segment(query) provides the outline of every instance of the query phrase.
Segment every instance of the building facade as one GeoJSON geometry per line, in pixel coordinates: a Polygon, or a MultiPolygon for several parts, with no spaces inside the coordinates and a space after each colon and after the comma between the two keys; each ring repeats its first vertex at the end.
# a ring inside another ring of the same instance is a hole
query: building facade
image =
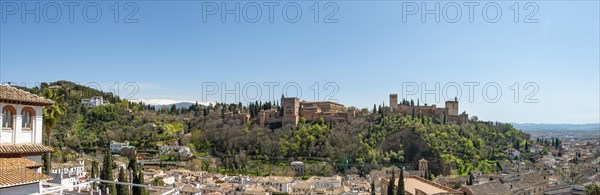
{"type": "Polygon", "coordinates": [[[53,164],[50,174],[53,178],[50,182],[60,184],[65,189],[70,190],[74,190],[74,186],[75,186],[86,181],[86,177],[85,164],[83,159],[80,158],[75,161],[72,161],[60,164],[53,164]]]}
{"type": "Polygon", "coordinates": [[[0,111],[1,109],[0,119],[2,127],[0,131],[0,191],[4,194],[33,194],[42,192],[42,181],[46,181],[52,179],[52,177],[41,173],[42,162],[41,155],[54,151],[46,146],[42,145],[42,132],[43,107],[55,103],[52,101],[5,84],[0,84],[0,111]]]}

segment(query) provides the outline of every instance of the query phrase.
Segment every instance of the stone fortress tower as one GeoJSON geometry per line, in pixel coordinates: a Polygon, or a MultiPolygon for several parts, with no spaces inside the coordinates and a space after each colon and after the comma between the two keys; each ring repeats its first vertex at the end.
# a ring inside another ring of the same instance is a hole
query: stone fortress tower
{"type": "Polygon", "coordinates": [[[447,110],[447,114],[453,116],[458,116],[458,101],[456,96],[454,99],[454,101],[446,101],[445,103],[445,107],[447,110]]]}
{"type": "Polygon", "coordinates": [[[398,99],[398,95],[396,94],[390,94],[390,107],[392,111],[397,107],[398,99]]]}
{"type": "Polygon", "coordinates": [[[284,126],[288,125],[288,124],[294,127],[296,127],[298,123],[300,118],[299,114],[300,102],[299,98],[293,97],[289,97],[287,98],[282,95],[281,100],[281,105],[283,109],[283,113],[282,124],[284,126]]]}

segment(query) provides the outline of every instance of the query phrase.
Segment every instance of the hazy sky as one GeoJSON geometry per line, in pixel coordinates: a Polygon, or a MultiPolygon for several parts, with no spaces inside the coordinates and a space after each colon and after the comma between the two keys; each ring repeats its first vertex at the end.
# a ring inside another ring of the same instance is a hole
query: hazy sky
{"type": "Polygon", "coordinates": [[[282,93],[308,100],[332,100],[348,105],[372,108],[374,104],[389,104],[388,95],[393,93],[425,103],[443,106],[445,100],[460,96],[460,109],[485,120],[512,122],[556,123],[587,123],[600,121],[600,59],[599,1],[534,1],[530,3],[518,1],[453,2],[445,1],[404,2],[396,1],[342,1],[331,3],[324,1],[189,1],[149,1],[129,3],[122,1],[95,2],[31,1],[23,2],[0,1],[0,83],[12,82],[31,87],[38,82],[69,80],[113,92],[130,99],[192,101],[245,101],[258,99],[257,88],[261,90],[260,97],[263,101],[280,97],[282,93]],[[439,3],[438,14],[421,14],[423,10],[435,10],[435,2],[439,3]],[[235,3],[239,3],[239,22],[235,22],[235,3]],[[98,18],[96,10],[102,10],[98,18]]]}

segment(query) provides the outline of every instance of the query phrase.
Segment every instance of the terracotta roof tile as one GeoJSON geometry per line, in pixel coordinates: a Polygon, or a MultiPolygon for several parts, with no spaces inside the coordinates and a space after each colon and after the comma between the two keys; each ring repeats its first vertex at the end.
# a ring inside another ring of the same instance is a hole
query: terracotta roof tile
{"type": "Polygon", "coordinates": [[[490,182],[481,184],[479,184],[468,186],[464,186],[464,188],[467,188],[472,194],[477,195],[506,195],[511,194],[510,190],[508,186],[503,184],[498,180],[490,182]]]}
{"type": "Polygon", "coordinates": [[[54,103],[54,101],[44,98],[16,88],[6,84],[0,84],[0,102],[11,103],[25,104],[42,105],[49,105],[54,103]]]}
{"type": "Polygon", "coordinates": [[[43,166],[43,165],[34,161],[28,159],[22,158],[0,158],[0,172],[4,170],[12,169],[31,168],[38,168],[43,166]]]}
{"type": "Polygon", "coordinates": [[[42,166],[41,164],[28,159],[22,158],[0,158],[0,187],[18,185],[38,182],[51,179],[53,177],[39,173],[31,168],[38,168],[42,166]]]}
{"type": "Polygon", "coordinates": [[[25,184],[31,183],[48,180],[52,179],[52,177],[47,175],[42,174],[28,168],[21,168],[17,169],[8,169],[0,171],[0,187],[25,184]]]}
{"type": "Polygon", "coordinates": [[[26,155],[30,155],[46,153],[54,151],[53,150],[53,149],[43,145],[39,144],[0,144],[0,157],[13,156],[26,155]]]}

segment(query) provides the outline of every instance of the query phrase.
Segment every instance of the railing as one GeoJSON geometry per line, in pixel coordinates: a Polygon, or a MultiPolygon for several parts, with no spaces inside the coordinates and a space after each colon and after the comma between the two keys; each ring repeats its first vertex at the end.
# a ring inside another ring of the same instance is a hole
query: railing
{"type": "MultiPolygon", "coordinates": [[[[160,189],[167,190],[166,192],[162,193],[162,195],[178,195],[180,191],[176,188],[172,187],[156,186],[137,184],[121,182],[117,182],[113,181],[96,179],[91,179],[93,180],[89,181],[75,185],[71,187],[66,187],[62,186],[56,189],[52,188],[49,190],[42,190],[41,194],[62,194],[66,192],[75,191],[69,189],[76,189],[77,193],[81,193],[81,190],[83,187],[90,186],[95,183],[97,188],[94,190],[90,190],[90,195],[97,193],[98,195],[102,195],[102,191],[100,190],[99,183],[108,183],[112,184],[125,185],[135,187],[140,187],[156,189],[160,189]]],[[[108,191],[108,189],[105,190],[108,191]]]]}

